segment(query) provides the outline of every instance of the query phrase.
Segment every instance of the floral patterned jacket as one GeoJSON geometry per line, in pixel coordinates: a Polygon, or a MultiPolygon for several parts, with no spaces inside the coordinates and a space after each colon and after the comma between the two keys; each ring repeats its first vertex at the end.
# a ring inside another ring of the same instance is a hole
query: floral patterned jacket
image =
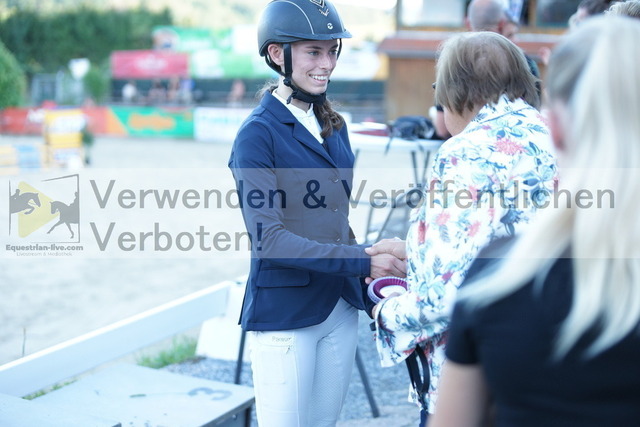
{"type": "Polygon", "coordinates": [[[407,267],[408,293],[382,301],[376,320],[376,340],[382,366],[400,363],[421,343],[428,356],[431,372],[431,382],[428,399],[429,412],[433,412],[435,394],[444,358],[444,344],[457,289],[461,284],[472,262],[480,250],[492,240],[521,230],[538,208],[550,204],[551,194],[555,187],[557,171],[549,131],[539,112],[520,99],[511,102],[504,95],[496,105],[485,105],[461,133],[451,138],[443,144],[434,160],[430,183],[424,194],[422,204],[413,211],[407,239],[407,267]]]}

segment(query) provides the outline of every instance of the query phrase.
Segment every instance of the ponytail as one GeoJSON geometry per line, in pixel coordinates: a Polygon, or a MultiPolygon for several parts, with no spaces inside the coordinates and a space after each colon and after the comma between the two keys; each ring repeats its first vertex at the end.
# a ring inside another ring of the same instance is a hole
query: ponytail
{"type": "Polygon", "coordinates": [[[326,138],[332,135],[334,129],[339,131],[345,124],[344,118],[334,110],[329,100],[325,99],[324,103],[320,105],[316,104],[313,104],[314,112],[316,116],[322,125],[321,136],[322,138],[326,138]]]}

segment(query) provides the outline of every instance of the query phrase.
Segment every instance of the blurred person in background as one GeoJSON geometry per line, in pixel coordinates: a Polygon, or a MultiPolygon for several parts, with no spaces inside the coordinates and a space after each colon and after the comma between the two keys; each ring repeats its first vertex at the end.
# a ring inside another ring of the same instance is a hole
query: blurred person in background
{"type": "MultiPolygon", "coordinates": [[[[467,10],[466,25],[470,31],[488,31],[495,32],[504,36],[515,43],[516,36],[519,31],[519,23],[518,18],[511,15],[503,0],[472,0],[469,5],[467,10]]],[[[525,57],[533,75],[537,78],[540,78],[540,74],[539,69],[536,63],[532,58],[525,54],[525,57]]]]}
{"type": "Polygon", "coordinates": [[[510,40],[515,42],[515,37],[519,30],[519,24],[517,20],[510,15],[503,0],[472,0],[469,4],[467,10],[467,15],[465,19],[465,24],[468,30],[473,31],[488,31],[495,32],[504,36],[510,40]]]}
{"type": "Polygon", "coordinates": [[[133,103],[137,101],[138,93],[136,85],[133,80],[128,80],[125,84],[122,89],[122,96],[123,102],[128,104],[133,103]]]}
{"type": "Polygon", "coordinates": [[[590,17],[596,16],[604,13],[612,4],[616,3],[616,1],[608,0],[582,0],[579,5],[575,13],[570,17],[569,22],[569,27],[574,28],[586,19],[590,17]]]}
{"type": "Polygon", "coordinates": [[[235,79],[232,83],[230,90],[227,96],[227,102],[230,107],[237,107],[241,106],[242,101],[245,96],[246,90],[246,86],[241,79],[235,79]]]}
{"type": "MultiPolygon", "coordinates": [[[[590,17],[601,15],[611,6],[619,2],[608,0],[582,0],[579,4],[576,12],[571,15],[568,21],[568,29],[571,30],[575,29],[581,22],[590,17]]],[[[552,51],[547,47],[543,47],[538,51],[543,64],[548,65],[549,59],[552,51]]]]}
{"type": "Polygon", "coordinates": [[[640,422],[640,250],[640,223],[637,219],[640,203],[636,190],[640,183],[640,79],[628,77],[640,75],[640,21],[626,17],[608,16],[589,19],[565,37],[553,51],[547,74],[549,121],[555,145],[559,152],[561,192],[574,196],[587,193],[594,195],[603,190],[616,198],[588,205],[562,201],[542,213],[520,238],[500,241],[481,254],[459,294],[451,325],[438,403],[430,427],[481,426],[490,411],[493,426],[637,426],[640,422]]]}
{"type": "Polygon", "coordinates": [[[148,92],[147,97],[147,104],[158,104],[166,102],[167,98],[167,90],[165,84],[159,79],[154,79],[148,92]]]}

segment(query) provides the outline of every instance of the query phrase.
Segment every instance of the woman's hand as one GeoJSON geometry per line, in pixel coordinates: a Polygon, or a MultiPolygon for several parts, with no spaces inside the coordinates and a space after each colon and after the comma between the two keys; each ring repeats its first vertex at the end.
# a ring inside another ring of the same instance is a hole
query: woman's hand
{"type": "Polygon", "coordinates": [[[396,238],[393,239],[384,239],[376,243],[369,248],[365,249],[366,253],[373,256],[378,254],[385,253],[392,255],[401,260],[406,260],[406,241],[396,238]]]}
{"type": "Polygon", "coordinates": [[[376,278],[388,276],[402,277],[406,277],[406,245],[405,241],[398,239],[384,239],[370,247],[365,249],[366,253],[371,256],[371,276],[365,279],[365,283],[369,284],[376,278]]]}
{"type": "Polygon", "coordinates": [[[406,277],[406,261],[388,253],[380,253],[372,256],[371,258],[370,277],[365,278],[365,283],[369,284],[376,278],[389,276],[400,277],[406,277]]]}

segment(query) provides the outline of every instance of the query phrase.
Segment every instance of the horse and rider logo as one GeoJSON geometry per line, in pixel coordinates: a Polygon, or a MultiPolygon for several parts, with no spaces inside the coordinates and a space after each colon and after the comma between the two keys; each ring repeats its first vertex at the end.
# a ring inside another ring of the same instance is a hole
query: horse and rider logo
{"type": "MultiPolygon", "coordinates": [[[[51,235],[47,240],[55,239],[56,241],[72,239],[79,241],[79,196],[77,182],[77,175],[46,180],[42,183],[69,178],[76,178],[75,188],[70,188],[67,184],[65,193],[74,195],[65,199],[56,200],[22,180],[13,191],[10,184],[10,217],[9,232],[12,233],[12,218],[17,218],[17,235],[22,238],[27,237],[53,223],[46,231],[46,235],[51,235]],[[67,233],[64,228],[57,229],[62,224],[66,225],[67,233]]],[[[45,237],[41,232],[39,237],[45,237]]]]}
{"type": "Polygon", "coordinates": [[[310,0],[311,2],[312,3],[319,7],[319,12],[323,14],[326,17],[329,13],[329,9],[327,5],[325,4],[325,0],[310,0]]]}

